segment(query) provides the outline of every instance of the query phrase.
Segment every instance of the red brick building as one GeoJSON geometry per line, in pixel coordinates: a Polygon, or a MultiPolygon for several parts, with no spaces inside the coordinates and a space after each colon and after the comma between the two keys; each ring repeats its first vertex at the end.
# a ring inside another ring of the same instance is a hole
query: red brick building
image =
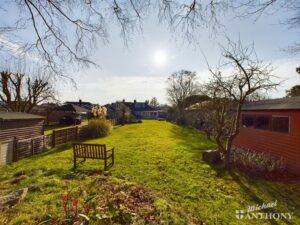
{"type": "Polygon", "coordinates": [[[234,142],[235,146],[246,149],[257,151],[266,152],[275,156],[281,157],[285,159],[289,170],[300,175],[300,97],[292,97],[294,98],[289,98],[270,100],[261,101],[248,103],[243,106],[242,111],[240,132],[234,142]]]}

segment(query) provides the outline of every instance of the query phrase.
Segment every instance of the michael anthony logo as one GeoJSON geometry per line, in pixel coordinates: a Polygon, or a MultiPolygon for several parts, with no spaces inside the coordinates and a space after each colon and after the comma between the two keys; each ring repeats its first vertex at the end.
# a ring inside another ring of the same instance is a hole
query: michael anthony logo
{"type": "Polygon", "coordinates": [[[240,220],[244,219],[248,220],[257,219],[267,219],[271,220],[288,219],[292,219],[292,214],[294,213],[286,212],[261,212],[259,211],[264,210],[270,208],[275,208],[277,205],[277,200],[273,201],[275,202],[263,203],[260,205],[255,205],[249,206],[248,205],[247,210],[236,210],[236,218],[240,220]]]}

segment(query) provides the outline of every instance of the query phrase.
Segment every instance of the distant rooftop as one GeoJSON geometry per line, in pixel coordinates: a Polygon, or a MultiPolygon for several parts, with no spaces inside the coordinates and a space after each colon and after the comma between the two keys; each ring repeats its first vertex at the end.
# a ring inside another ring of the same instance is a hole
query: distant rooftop
{"type": "Polygon", "coordinates": [[[25,120],[40,119],[44,119],[44,117],[36,115],[26,113],[18,112],[0,112],[0,121],[4,121],[19,120],[25,120]]]}
{"type": "Polygon", "coordinates": [[[300,96],[298,97],[292,97],[288,98],[274,99],[258,101],[245,103],[242,108],[242,110],[300,110],[300,96]]]}
{"type": "Polygon", "coordinates": [[[80,113],[89,112],[91,111],[83,107],[77,106],[79,105],[71,104],[66,104],[64,105],[63,105],[59,107],[56,108],[57,111],[62,111],[71,112],[80,113]]]}
{"type": "Polygon", "coordinates": [[[93,109],[91,108],[95,105],[90,102],[84,102],[81,100],[78,101],[77,102],[75,101],[68,101],[64,103],[67,104],[71,104],[76,105],[80,107],[82,107],[88,109],[93,109]]]}

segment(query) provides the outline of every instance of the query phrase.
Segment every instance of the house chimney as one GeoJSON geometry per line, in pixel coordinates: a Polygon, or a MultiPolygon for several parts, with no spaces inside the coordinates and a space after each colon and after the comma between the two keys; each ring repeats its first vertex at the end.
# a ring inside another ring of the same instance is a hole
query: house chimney
{"type": "Polygon", "coordinates": [[[82,104],[82,100],[80,98],[79,100],[79,106],[83,105],[82,104]]]}
{"type": "Polygon", "coordinates": [[[134,98],[134,103],[136,103],[137,102],[134,98]]]}
{"type": "Polygon", "coordinates": [[[124,104],[125,100],[125,99],[123,99],[122,101],[124,104]]]}

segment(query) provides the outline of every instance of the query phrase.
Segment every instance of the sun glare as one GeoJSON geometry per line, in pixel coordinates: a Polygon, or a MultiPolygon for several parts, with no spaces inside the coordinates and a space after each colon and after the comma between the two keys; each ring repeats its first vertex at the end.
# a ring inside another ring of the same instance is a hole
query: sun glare
{"type": "Polygon", "coordinates": [[[162,50],[159,50],[155,52],[153,57],[154,63],[156,66],[161,67],[165,65],[167,61],[167,56],[166,52],[162,50]]]}

